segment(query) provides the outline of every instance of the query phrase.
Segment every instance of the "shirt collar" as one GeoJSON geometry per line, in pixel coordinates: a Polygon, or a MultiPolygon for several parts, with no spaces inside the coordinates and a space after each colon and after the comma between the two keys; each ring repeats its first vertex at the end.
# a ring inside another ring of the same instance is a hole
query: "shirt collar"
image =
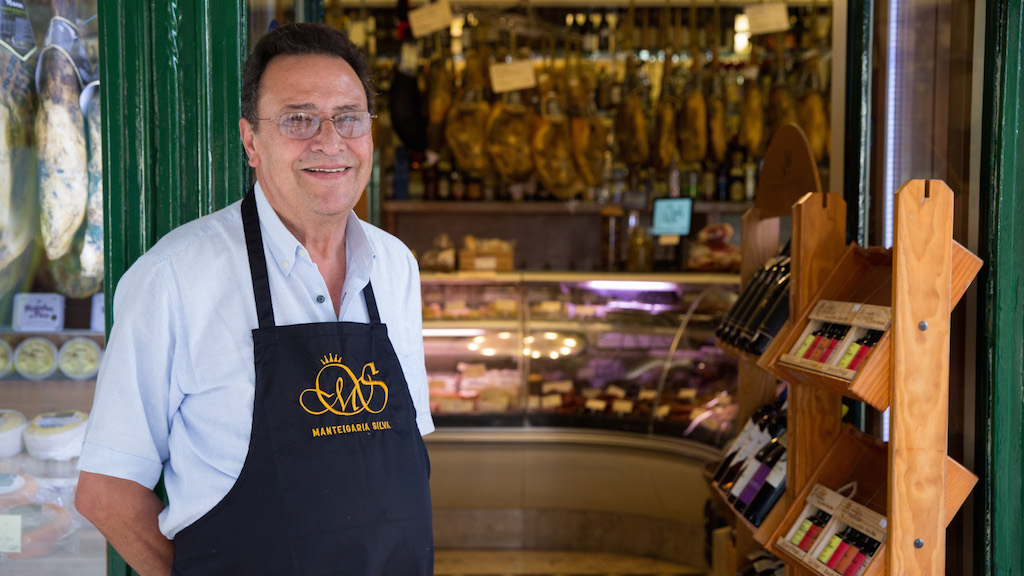
{"type": "MultiPolygon", "coordinates": [[[[259,183],[257,181],[254,187],[257,209],[265,245],[274,261],[284,276],[288,277],[299,259],[309,261],[308,254],[302,245],[286,227],[268,201],[259,183]]],[[[375,256],[358,217],[350,210],[346,227],[346,246],[347,276],[363,285],[369,278],[375,256]]]]}

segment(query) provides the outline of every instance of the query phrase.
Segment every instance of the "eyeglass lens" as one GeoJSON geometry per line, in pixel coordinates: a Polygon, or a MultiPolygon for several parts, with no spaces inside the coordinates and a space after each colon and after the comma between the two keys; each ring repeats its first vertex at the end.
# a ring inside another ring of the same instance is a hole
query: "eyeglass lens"
{"type": "Polygon", "coordinates": [[[372,117],[366,112],[353,112],[339,115],[332,118],[323,118],[316,115],[304,113],[292,113],[283,115],[278,118],[278,124],[281,134],[288,138],[302,140],[311,138],[319,132],[322,122],[326,121],[332,124],[339,135],[345,138],[354,138],[362,136],[368,132],[372,122],[372,117]]]}

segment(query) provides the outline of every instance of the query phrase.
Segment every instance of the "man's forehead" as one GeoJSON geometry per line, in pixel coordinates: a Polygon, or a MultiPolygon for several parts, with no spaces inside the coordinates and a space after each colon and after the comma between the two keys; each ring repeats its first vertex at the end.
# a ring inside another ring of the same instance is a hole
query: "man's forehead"
{"type": "Polygon", "coordinates": [[[366,91],[362,81],[348,62],[339,56],[327,54],[304,54],[302,55],[280,55],[271,60],[264,71],[259,87],[258,102],[262,103],[269,99],[273,100],[273,105],[296,110],[306,110],[323,109],[326,105],[330,109],[340,111],[366,109],[366,91]],[[294,70],[311,65],[315,66],[315,71],[304,70],[297,74],[289,74],[294,70]],[[324,102],[325,95],[329,99],[333,93],[338,96],[335,102],[324,102]],[[324,69],[325,65],[340,67],[329,71],[324,69]],[[287,76],[287,80],[281,81],[281,75],[287,76]]]}

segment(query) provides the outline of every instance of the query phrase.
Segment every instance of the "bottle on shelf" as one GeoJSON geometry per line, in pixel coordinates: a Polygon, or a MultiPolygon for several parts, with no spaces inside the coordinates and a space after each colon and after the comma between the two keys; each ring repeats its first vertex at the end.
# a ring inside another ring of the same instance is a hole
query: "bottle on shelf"
{"type": "Polygon", "coordinates": [[[775,468],[780,459],[784,458],[786,451],[784,431],[780,436],[773,438],[766,448],[760,465],[754,473],[749,482],[744,486],[733,504],[735,509],[742,515],[764,485],[769,475],[775,468]]]}
{"type": "Polygon", "coordinates": [[[647,228],[640,224],[639,211],[631,211],[629,215],[629,227],[627,245],[627,270],[631,272],[647,272],[653,270],[653,241],[647,228]]]}
{"type": "Polygon", "coordinates": [[[747,519],[756,527],[760,527],[764,520],[784,493],[786,488],[786,477],[788,460],[784,449],[781,455],[767,477],[764,483],[748,505],[742,512],[747,519]]]}
{"type": "MultiPolygon", "coordinates": [[[[788,294],[790,274],[790,258],[785,258],[779,265],[778,275],[770,285],[762,298],[742,326],[737,345],[742,349],[752,352],[754,340],[761,325],[773,310],[779,315],[783,311],[775,307],[780,300],[788,300],[788,294]]],[[[788,302],[784,311],[788,314],[788,302]]],[[[763,347],[767,347],[766,341],[763,347]]]]}

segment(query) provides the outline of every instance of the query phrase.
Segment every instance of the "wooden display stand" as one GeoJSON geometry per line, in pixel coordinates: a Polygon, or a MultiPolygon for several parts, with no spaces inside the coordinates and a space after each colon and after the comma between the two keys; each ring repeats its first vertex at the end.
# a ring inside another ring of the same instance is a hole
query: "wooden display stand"
{"type": "MultiPolygon", "coordinates": [[[[817,573],[778,543],[803,511],[803,502],[816,484],[835,490],[853,481],[863,488],[856,502],[886,517],[886,538],[865,574],[935,575],[945,573],[945,529],[976,483],[977,478],[947,456],[949,315],[982,265],[980,261],[952,239],[952,191],[940,180],[913,180],[904,185],[897,194],[895,243],[892,252],[849,247],[813,300],[846,300],[868,304],[882,304],[891,307],[891,324],[854,378],[849,381],[782,362],[783,351],[790,349],[804,332],[811,309],[808,305],[789,327],[789,334],[780,334],[770,362],[775,372],[787,377],[792,392],[806,387],[827,390],[891,409],[891,437],[888,445],[848,429],[827,450],[817,469],[804,481],[770,539],[769,549],[787,562],[790,574],[833,574],[819,566],[817,573]]],[[[789,404],[790,417],[806,408],[789,404]]],[[[789,452],[806,449],[800,441],[789,452]]]]}
{"type": "Polygon", "coordinates": [[[890,250],[845,245],[845,203],[838,196],[820,193],[816,170],[799,127],[783,127],[768,149],[755,205],[743,218],[741,283],[746,286],[759,266],[779,251],[779,217],[792,210],[790,302],[790,319],[760,358],[737,350],[720,341],[719,345],[739,358],[739,422],[745,422],[758,407],[774,400],[777,377],[788,382],[787,492],[758,529],[735,513],[737,560],[763,545],[787,563],[787,575],[821,574],[776,544],[804,511],[804,501],[817,484],[836,490],[855,481],[860,488],[858,503],[885,518],[885,538],[866,574],[931,575],[945,572],[945,529],[975,485],[978,478],[947,456],[949,315],[981,267],[981,260],[952,240],[952,193],[942,181],[909,181],[897,194],[895,246],[890,250]],[[823,299],[881,305],[891,312],[891,322],[855,376],[849,380],[780,361],[804,333],[814,306],[823,299]],[[844,395],[882,409],[891,406],[891,438],[888,444],[841,425],[841,400],[844,395]],[[811,193],[793,194],[796,185],[811,186],[811,193]]]}
{"type": "MultiPolygon", "coordinates": [[[[817,169],[805,135],[797,125],[791,124],[778,129],[766,152],[753,208],[743,215],[741,239],[742,247],[741,285],[746,286],[761,265],[779,252],[781,217],[791,215],[790,253],[791,257],[790,298],[790,318],[805,308],[845,248],[846,220],[846,204],[839,195],[822,193],[817,169]]],[[[734,514],[736,531],[736,554],[741,557],[767,544],[792,501],[789,495],[798,492],[803,486],[801,479],[809,476],[839,432],[841,396],[833,391],[812,387],[790,388],[788,395],[788,409],[787,491],[758,528],[739,515],[734,514]]],[[[778,346],[777,337],[760,357],[736,349],[723,342],[718,345],[738,358],[738,422],[746,422],[759,406],[772,402],[776,398],[778,376],[766,360],[773,357],[778,346]]],[[[790,327],[788,322],[778,334],[786,334],[790,327]]],[[[715,493],[725,497],[714,485],[715,493]]]]}

